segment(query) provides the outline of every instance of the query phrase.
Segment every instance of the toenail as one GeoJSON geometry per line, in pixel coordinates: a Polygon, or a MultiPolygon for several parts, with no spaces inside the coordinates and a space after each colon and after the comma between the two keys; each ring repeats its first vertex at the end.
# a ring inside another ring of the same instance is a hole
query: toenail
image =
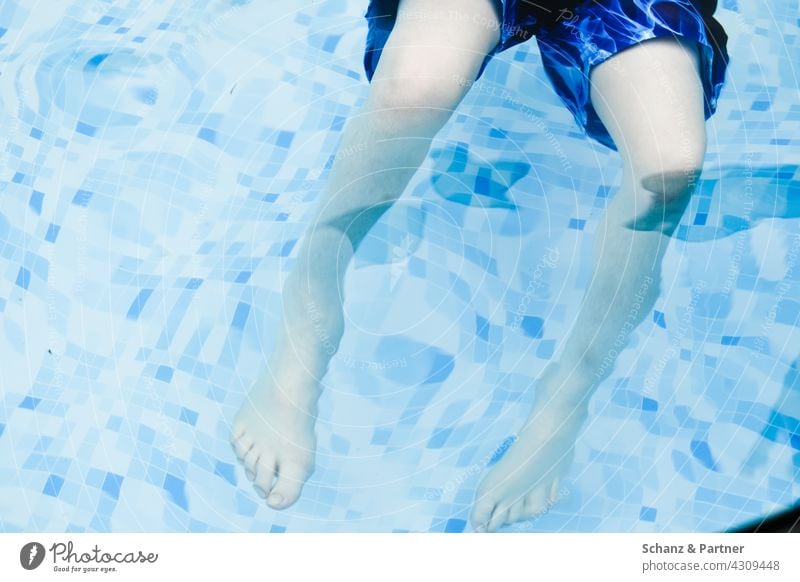
{"type": "Polygon", "coordinates": [[[283,503],[284,499],[282,495],[276,493],[272,493],[268,498],[268,502],[271,506],[276,507],[274,506],[279,506],[283,503]]]}
{"type": "Polygon", "coordinates": [[[267,496],[266,492],[260,487],[256,485],[254,485],[254,489],[261,498],[266,498],[267,496]]]}
{"type": "Polygon", "coordinates": [[[245,472],[246,475],[249,480],[253,481],[255,477],[255,473],[252,471],[248,469],[246,469],[245,472]]]}

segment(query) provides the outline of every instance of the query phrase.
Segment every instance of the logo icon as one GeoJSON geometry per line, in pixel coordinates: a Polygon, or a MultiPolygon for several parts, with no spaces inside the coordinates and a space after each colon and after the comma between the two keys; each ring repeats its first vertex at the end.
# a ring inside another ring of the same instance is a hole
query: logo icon
{"type": "Polygon", "coordinates": [[[20,552],[20,562],[23,568],[27,570],[33,570],[40,566],[44,559],[46,554],[44,546],[37,542],[30,542],[23,546],[20,552]]]}

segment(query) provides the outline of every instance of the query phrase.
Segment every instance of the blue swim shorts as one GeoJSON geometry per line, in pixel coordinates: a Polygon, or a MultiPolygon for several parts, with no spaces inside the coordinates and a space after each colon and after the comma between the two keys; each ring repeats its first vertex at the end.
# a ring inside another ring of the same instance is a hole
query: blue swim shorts
{"type": "MultiPolygon", "coordinates": [[[[494,0],[502,17],[500,42],[481,65],[479,76],[494,55],[536,36],[544,68],[556,92],[569,110],[584,133],[612,149],[617,148],[590,102],[589,75],[591,68],[619,52],[644,40],[659,37],[678,37],[697,42],[702,66],[700,72],[705,94],[705,119],[715,112],[728,63],[727,36],[722,26],[713,16],[718,0],[535,0],[494,0]]],[[[368,32],[364,61],[367,78],[371,80],[383,49],[396,20],[399,0],[370,0],[366,13],[368,32]]]]}

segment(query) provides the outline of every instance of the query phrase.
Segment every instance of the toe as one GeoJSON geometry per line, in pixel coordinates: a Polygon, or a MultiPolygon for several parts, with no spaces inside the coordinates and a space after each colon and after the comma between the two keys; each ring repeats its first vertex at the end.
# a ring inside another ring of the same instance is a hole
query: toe
{"type": "Polygon", "coordinates": [[[236,455],[239,460],[243,461],[246,455],[250,450],[253,446],[253,441],[245,434],[232,444],[236,455]]]}
{"type": "Polygon", "coordinates": [[[496,504],[493,499],[479,496],[474,503],[470,519],[473,528],[476,532],[483,533],[487,531],[489,522],[491,518],[496,504]]]}
{"type": "Polygon", "coordinates": [[[242,459],[242,463],[249,478],[253,480],[256,470],[258,460],[259,456],[257,448],[254,446],[246,453],[242,459]],[[249,475],[253,475],[252,477],[249,475]]]}
{"type": "Polygon", "coordinates": [[[546,510],[546,493],[545,488],[538,487],[526,496],[524,503],[524,516],[528,518],[532,518],[537,516],[546,510]]]}
{"type": "Polygon", "coordinates": [[[272,488],[274,479],[275,467],[274,459],[263,454],[256,465],[254,485],[258,490],[259,488],[266,493],[262,496],[265,498],[272,488]]]}
{"type": "Polygon", "coordinates": [[[524,506],[525,508],[524,498],[515,503],[510,509],[508,513],[508,523],[512,524],[519,521],[523,519],[524,515],[524,506]]]}
{"type": "Polygon", "coordinates": [[[508,508],[504,507],[498,507],[493,513],[488,525],[488,532],[494,532],[508,522],[508,518],[509,514],[508,508]]]}
{"type": "Polygon", "coordinates": [[[311,475],[311,468],[301,464],[288,462],[280,465],[278,469],[278,478],[269,495],[267,501],[268,505],[275,509],[284,509],[290,506],[298,499],[305,481],[311,475]]]}
{"type": "Polygon", "coordinates": [[[549,505],[552,505],[556,503],[560,497],[559,486],[560,484],[559,479],[555,479],[550,489],[548,500],[549,505]]]}
{"type": "Polygon", "coordinates": [[[234,422],[231,428],[231,436],[230,434],[231,442],[234,443],[240,439],[245,432],[245,423],[239,422],[234,422]]]}

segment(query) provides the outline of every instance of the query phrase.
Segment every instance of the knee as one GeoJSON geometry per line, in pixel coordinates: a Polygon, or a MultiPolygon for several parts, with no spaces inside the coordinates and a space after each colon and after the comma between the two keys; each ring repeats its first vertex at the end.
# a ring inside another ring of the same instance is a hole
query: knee
{"type": "Polygon", "coordinates": [[[697,185],[702,169],[701,164],[690,164],[686,165],[671,164],[656,172],[643,176],[640,180],[639,187],[646,192],[652,206],[668,207],[678,205],[685,205],[697,185]]]}
{"type": "Polygon", "coordinates": [[[392,133],[405,133],[413,131],[431,135],[439,130],[449,118],[466,90],[456,80],[448,78],[404,76],[395,76],[373,81],[368,102],[368,109],[375,118],[371,124],[374,129],[392,133]]]}
{"type": "Polygon", "coordinates": [[[643,203],[637,206],[641,209],[633,226],[637,230],[652,230],[659,229],[669,235],[679,222],[700,179],[705,151],[705,140],[698,140],[697,144],[690,144],[682,149],[672,150],[668,153],[655,157],[657,164],[648,164],[648,169],[635,172],[636,188],[643,203]]]}
{"type": "Polygon", "coordinates": [[[692,193],[699,179],[706,151],[706,139],[705,128],[701,123],[689,130],[682,132],[662,132],[657,149],[645,157],[647,163],[639,172],[641,188],[651,193],[655,203],[670,204],[680,202],[692,193]]]}

